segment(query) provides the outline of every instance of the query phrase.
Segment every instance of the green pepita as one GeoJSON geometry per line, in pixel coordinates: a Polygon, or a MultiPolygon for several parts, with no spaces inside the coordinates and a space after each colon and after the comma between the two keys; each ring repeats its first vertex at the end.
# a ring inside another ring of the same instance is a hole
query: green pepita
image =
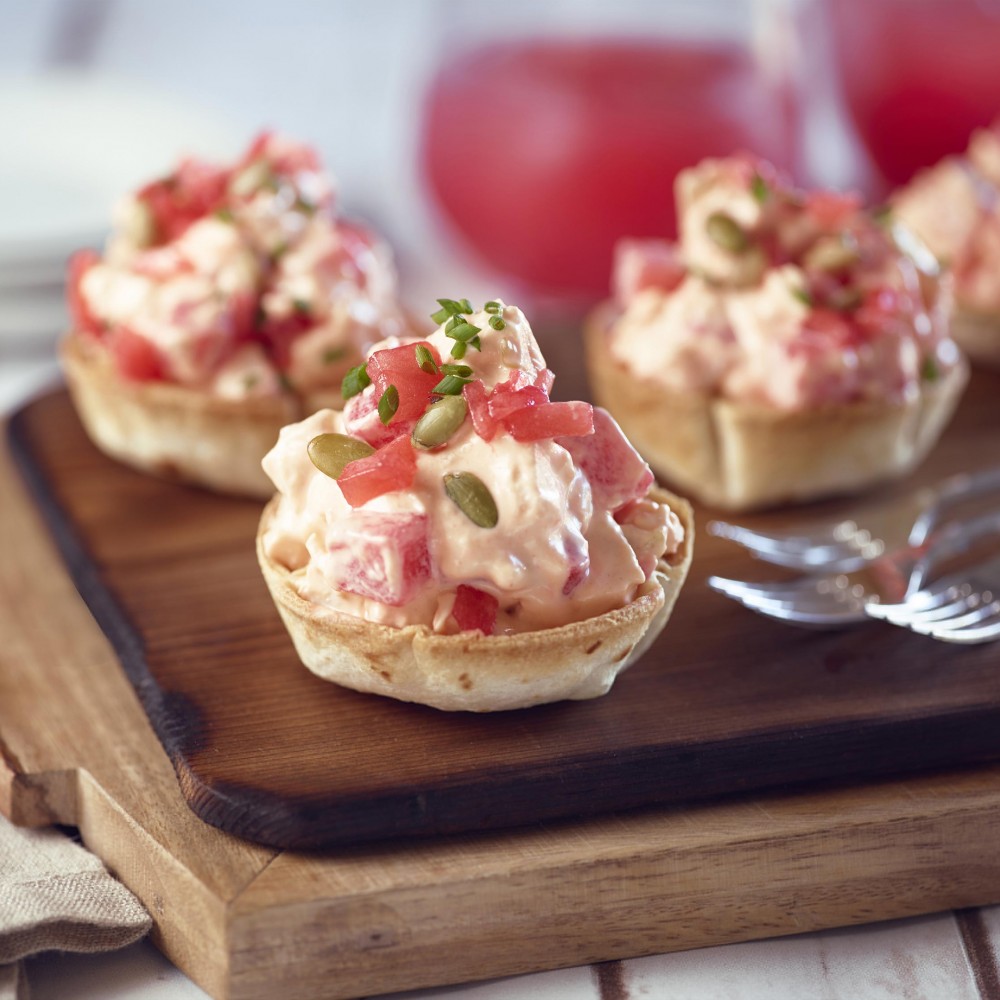
{"type": "Polygon", "coordinates": [[[461,395],[448,395],[434,403],[427,409],[414,426],[411,437],[414,446],[426,450],[434,449],[445,444],[461,426],[467,414],[467,403],[461,395]]]}
{"type": "Polygon", "coordinates": [[[494,499],[486,485],[470,471],[446,474],[443,478],[445,490],[448,496],[471,521],[479,527],[492,528],[498,524],[498,512],[494,499]]]}
{"type": "Polygon", "coordinates": [[[831,272],[843,271],[859,262],[859,255],[855,245],[838,237],[834,237],[821,240],[815,243],[805,255],[804,264],[806,268],[831,272]]]}
{"type": "Polygon", "coordinates": [[[706,224],[706,232],[711,240],[723,249],[736,254],[744,252],[749,247],[749,239],[747,234],[739,224],[730,216],[722,212],[714,212],[707,217],[706,224]]]}
{"type": "Polygon", "coordinates": [[[307,447],[309,458],[317,469],[333,479],[339,478],[348,463],[371,455],[375,449],[363,440],[345,435],[331,432],[318,435],[311,440],[307,447]]]}

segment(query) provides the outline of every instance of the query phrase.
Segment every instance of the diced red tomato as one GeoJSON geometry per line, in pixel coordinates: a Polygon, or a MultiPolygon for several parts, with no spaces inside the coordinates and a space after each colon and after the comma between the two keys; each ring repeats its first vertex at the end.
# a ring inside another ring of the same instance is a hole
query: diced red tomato
{"type": "Polygon", "coordinates": [[[805,211],[823,231],[835,231],[841,229],[858,211],[862,203],[860,195],[854,192],[845,193],[819,190],[810,192],[806,195],[805,211]]]}
{"type": "Polygon", "coordinates": [[[137,381],[150,381],[163,379],[165,375],[163,360],[157,348],[146,338],[125,326],[118,326],[113,329],[109,337],[109,345],[118,371],[125,378],[137,381]]]}
{"type": "Polygon", "coordinates": [[[509,415],[523,408],[548,403],[548,397],[544,391],[530,384],[515,391],[501,391],[501,385],[496,386],[491,394],[488,404],[490,415],[494,420],[501,421],[509,415]]]}
{"type": "Polygon", "coordinates": [[[188,159],[183,161],[174,173],[165,178],[149,183],[138,191],[137,198],[146,205],[152,215],[156,243],[170,242],[179,237],[194,222],[210,214],[222,204],[231,171],[198,160],[188,159]]]}
{"type": "Polygon", "coordinates": [[[534,385],[546,394],[546,396],[550,395],[555,379],[555,375],[551,370],[544,368],[535,376],[534,385]]]}
{"type": "Polygon", "coordinates": [[[559,437],[588,435],[594,433],[593,407],[589,403],[575,401],[571,402],[551,402],[522,408],[508,415],[503,422],[515,439],[524,442],[559,437]]]}
{"type": "Polygon", "coordinates": [[[631,301],[638,293],[647,288],[655,288],[672,292],[686,276],[686,269],[680,257],[678,246],[665,240],[651,239],[647,240],[625,239],[616,244],[613,269],[613,294],[618,303],[624,305],[631,301]]]}
{"type": "Polygon", "coordinates": [[[462,392],[467,404],[474,429],[481,439],[488,442],[494,438],[499,427],[499,423],[492,417],[489,408],[489,398],[484,384],[481,380],[477,379],[464,386],[462,392]]]}
{"type": "Polygon", "coordinates": [[[378,413],[377,406],[379,395],[375,386],[371,386],[348,401],[344,408],[345,432],[351,436],[358,437],[377,449],[382,447],[398,437],[409,435],[416,421],[401,422],[396,418],[387,425],[383,424],[378,413]]]}
{"type": "Polygon", "coordinates": [[[95,265],[100,262],[100,254],[93,250],[80,250],[73,254],[68,262],[67,289],[68,306],[74,330],[90,334],[99,337],[104,332],[104,326],[91,310],[81,290],[81,283],[85,274],[95,265]]]}
{"type": "Polygon", "coordinates": [[[461,584],[457,587],[455,600],[452,610],[452,615],[456,623],[462,631],[478,630],[489,636],[494,632],[499,602],[495,596],[468,585],[461,584]]]}
{"type": "Polygon", "coordinates": [[[242,169],[258,160],[266,160],[277,173],[290,176],[302,171],[317,172],[321,169],[317,152],[311,147],[287,138],[270,130],[264,130],[256,136],[247,150],[238,168],[242,169]]]}
{"type": "Polygon", "coordinates": [[[431,574],[431,562],[427,540],[427,516],[422,514],[358,511],[343,521],[343,536],[329,540],[329,559],[326,564],[326,571],[336,589],[371,599],[390,606],[401,606],[411,600],[431,574]]]}
{"type": "Polygon", "coordinates": [[[631,444],[611,415],[603,408],[593,408],[594,434],[585,436],[569,437],[556,441],[568,450],[590,483],[595,507],[615,512],[631,502],[645,495],[654,481],[654,476],[648,465],[631,444]]]}
{"type": "Polygon", "coordinates": [[[383,494],[407,488],[412,484],[416,470],[416,455],[408,436],[400,436],[368,456],[347,464],[337,481],[346,500],[353,507],[357,507],[374,498],[383,494]]]}
{"type": "MultiPolygon", "coordinates": [[[[419,367],[415,354],[416,343],[374,352],[367,362],[367,372],[377,390],[376,402],[390,385],[394,385],[399,393],[399,406],[390,423],[403,423],[418,419],[432,400],[431,392],[442,378],[440,374],[426,372],[419,367]]],[[[440,357],[434,347],[426,342],[421,342],[431,353],[436,363],[440,365],[440,357]]]]}
{"type": "Polygon", "coordinates": [[[883,287],[869,292],[862,303],[856,311],[854,317],[857,324],[865,333],[876,333],[884,331],[891,320],[901,312],[902,302],[902,295],[894,289],[889,287],[883,287]]]}

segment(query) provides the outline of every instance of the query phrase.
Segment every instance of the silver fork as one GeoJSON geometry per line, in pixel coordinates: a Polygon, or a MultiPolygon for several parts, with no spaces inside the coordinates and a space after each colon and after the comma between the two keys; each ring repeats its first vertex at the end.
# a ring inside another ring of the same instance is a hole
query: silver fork
{"type": "MultiPolygon", "coordinates": [[[[707,526],[708,533],[737,543],[748,549],[755,558],[788,568],[806,571],[822,570],[834,573],[851,573],[887,554],[886,542],[849,518],[836,523],[792,532],[764,532],[721,521],[712,521],[707,526]]],[[[907,539],[907,546],[916,547],[923,545],[949,509],[966,500],[1000,490],[1000,466],[973,473],[963,473],[948,478],[916,494],[918,514],[907,539]]]]}
{"type": "Polygon", "coordinates": [[[934,534],[926,546],[907,546],[865,564],[867,582],[839,572],[805,576],[786,582],[755,583],[713,576],[707,581],[710,587],[762,615],[798,625],[825,628],[845,627],[876,617],[942,639],[965,642],[984,641],[1000,637],[1000,559],[994,559],[962,573],[956,573],[930,584],[935,569],[948,560],[969,551],[977,542],[992,535],[1000,535],[1000,510],[974,519],[950,523],[934,534]]]}
{"type": "Polygon", "coordinates": [[[947,576],[918,591],[908,599],[896,604],[872,603],[865,608],[868,615],[934,638],[957,643],[972,644],[1000,639],[1000,557],[975,567],[969,572],[947,576]]]}

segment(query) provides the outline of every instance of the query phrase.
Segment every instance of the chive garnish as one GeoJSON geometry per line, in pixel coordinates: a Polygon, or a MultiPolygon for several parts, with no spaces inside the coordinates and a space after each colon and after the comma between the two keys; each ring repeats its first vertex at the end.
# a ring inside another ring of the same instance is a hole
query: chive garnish
{"type": "Polygon", "coordinates": [[[371,380],[367,372],[365,364],[361,364],[353,367],[347,372],[342,381],[342,397],[347,400],[358,394],[371,384],[371,380]]]}
{"type": "Polygon", "coordinates": [[[343,359],[346,355],[348,349],[341,347],[339,348],[329,348],[325,350],[322,356],[322,360],[324,364],[330,364],[343,359]]]}
{"type": "Polygon", "coordinates": [[[754,198],[758,203],[762,203],[767,200],[770,192],[766,181],[759,174],[755,172],[751,181],[751,192],[754,198]]]}
{"type": "Polygon", "coordinates": [[[442,364],[440,368],[441,373],[445,375],[453,375],[462,378],[467,378],[471,377],[473,373],[473,369],[467,365],[442,364]]]}
{"type": "Polygon", "coordinates": [[[452,347],[450,352],[452,357],[457,360],[461,360],[465,356],[468,345],[464,342],[456,342],[452,347]]]}
{"type": "Polygon", "coordinates": [[[383,393],[379,400],[377,405],[380,421],[387,426],[398,409],[399,405],[399,394],[397,388],[393,385],[389,385],[383,393]]]}
{"type": "Polygon", "coordinates": [[[214,217],[223,222],[232,223],[234,220],[233,212],[227,207],[224,206],[219,208],[213,213],[214,217]]]}
{"type": "Polygon", "coordinates": [[[489,320],[489,325],[495,330],[500,331],[505,329],[506,323],[499,315],[492,315],[489,320]]]}
{"type": "Polygon", "coordinates": [[[500,303],[494,300],[491,300],[484,305],[484,311],[490,314],[496,314],[500,312],[501,308],[500,303]]]}
{"type": "Polygon", "coordinates": [[[926,381],[931,382],[936,381],[940,376],[939,368],[935,359],[932,355],[924,358],[921,367],[921,378],[926,381]]]}
{"type": "Polygon", "coordinates": [[[429,349],[422,344],[418,344],[415,348],[416,363],[420,369],[429,374],[437,374],[439,370],[437,365],[429,349]]]}
{"type": "Polygon", "coordinates": [[[791,294],[798,300],[807,306],[812,307],[813,303],[813,299],[810,293],[806,289],[798,287],[791,287],[791,294]]]}
{"type": "Polygon", "coordinates": [[[292,302],[295,312],[301,315],[310,315],[312,310],[310,304],[307,300],[299,298],[294,298],[292,302]]]}
{"type": "Polygon", "coordinates": [[[439,395],[459,395],[464,387],[472,379],[450,374],[444,377],[433,389],[432,392],[439,395]]]}
{"type": "Polygon", "coordinates": [[[462,322],[450,330],[446,331],[449,337],[462,342],[468,342],[480,332],[481,328],[467,322],[462,322]]]}

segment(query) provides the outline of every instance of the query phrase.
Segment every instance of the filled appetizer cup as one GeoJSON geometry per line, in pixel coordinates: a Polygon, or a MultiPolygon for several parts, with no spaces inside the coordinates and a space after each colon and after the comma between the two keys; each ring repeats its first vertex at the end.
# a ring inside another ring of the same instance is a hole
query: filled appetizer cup
{"type": "Polygon", "coordinates": [[[368,231],[335,215],[333,183],[311,148],[272,133],[262,133],[235,164],[220,166],[186,158],[168,175],[147,184],[121,202],[104,252],[81,251],[71,259],[68,286],[72,326],[60,349],[71,395],[88,435],[108,455],[143,470],[196,483],[222,492],[268,498],[273,490],[259,463],[284,425],[323,405],[337,405],[341,378],[376,340],[411,332],[398,300],[393,259],[387,246],[368,231]]]}
{"type": "Polygon", "coordinates": [[[992,127],[974,131],[965,155],[948,157],[920,174],[893,195],[889,205],[895,219],[915,233],[951,276],[954,289],[953,336],[973,363],[1000,370],[1000,119],[992,127]]]}
{"type": "Polygon", "coordinates": [[[690,564],[694,528],[689,504],[656,486],[652,472],[607,413],[584,402],[552,402],[553,379],[522,311],[495,300],[476,312],[467,300],[444,300],[434,318],[439,327],[425,339],[381,342],[344,380],[344,410],[326,409],[285,428],[262,464],[278,491],[262,515],[257,540],[258,557],[266,582],[303,663],[318,676],[348,687],[447,710],[494,711],[604,695],[620,672],[638,659],[666,623],[690,564]]]}
{"type": "Polygon", "coordinates": [[[676,183],[680,241],[622,241],[617,250],[614,275],[615,297],[595,310],[585,325],[588,371],[596,401],[608,409],[657,473],[689,494],[720,509],[745,510],[856,492],[906,473],[922,461],[951,416],[967,380],[967,363],[949,335],[949,289],[934,273],[896,245],[908,236],[865,213],[854,196],[796,190],[766,162],[744,156],[706,161],[681,173],[676,183]]]}

